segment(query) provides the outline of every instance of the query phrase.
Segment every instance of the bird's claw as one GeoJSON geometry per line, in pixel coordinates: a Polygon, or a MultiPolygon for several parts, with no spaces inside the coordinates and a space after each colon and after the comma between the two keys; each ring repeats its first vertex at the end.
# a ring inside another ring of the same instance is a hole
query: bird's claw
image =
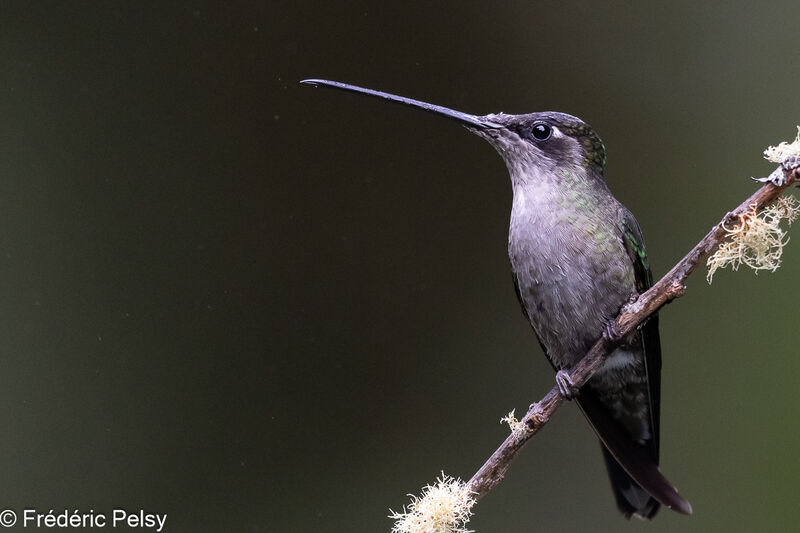
{"type": "Polygon", "coordinates": [[[572,400],[578,393],[578,389],[572,381],[568,372],[560,369],[556,374],[555,378],[557,386],[562,397],[567,400],[572,400]]]}
{"type": "Polygon", "coordinates": [[[622,336],[618,330],[617,325],[615,320],[612,320],[606,323],[603,333],[603,338],[610,342],[615,344],[620,342],[622,340],[622,336]]]}

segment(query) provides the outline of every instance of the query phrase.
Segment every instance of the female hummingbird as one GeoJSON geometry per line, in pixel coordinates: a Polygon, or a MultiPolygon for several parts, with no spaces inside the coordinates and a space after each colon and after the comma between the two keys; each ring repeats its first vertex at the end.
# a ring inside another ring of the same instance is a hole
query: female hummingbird
{"type": "Polygon", "coordinates": [[[655,315],[608,356],[600,370],[578,391],[570,382],[567,373],[605,332],[624,304],[653,285],[641,231],[635,218],[609,191],[604,176],[606,158],[604,145],[593,129],[579,118],[560,112],[540,112],[520,115],[496,114],[477,116],[396,95],[327,80],[311,79],[300,82],[356,92],[412,106],[453,119],[490,143],[504,159],[510,175],[513,192],[508,248],[515,290],[523,310],[555,371],[559,389],[566,398],[574,398],[599,438],[618,508],[627,517],[652,518],[662,504],[680,513],[691,514],[691,506],[661,474],[658,468],[661,354],[657,319],[655,315]]]}

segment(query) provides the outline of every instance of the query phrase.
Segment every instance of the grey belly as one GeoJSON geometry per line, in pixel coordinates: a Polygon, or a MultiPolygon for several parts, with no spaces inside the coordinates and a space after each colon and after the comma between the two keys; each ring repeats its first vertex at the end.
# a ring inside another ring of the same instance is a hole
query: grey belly
{"type": "MultiPolygon", "coordinates": [[[[608,321],[613,319],[633,292],[632,271],[629,276],[617,274],[630,266],[624,263],[608,264],[577,271],[573,269],[541,267],[515,270],[519,293],[529,319],[551,362],[557,369],[568,369],[576,365],[602,334],[608,321]]],[[[643,442],[651,437],[649,424],[646,375],[640,337],[636,334],[625,344],[610,354],[599,371],[589,381],[588,386],[596,391],[601,401],[638,441],[643,442]]],[[[573,264],[580,262],[585,259],[575,259],[573,264]]]]}
{"type": "Polygon", "coordinates": [[[608,321],[615,317],[632,292],[632,288],[619,283],[619,277],[598,271],[603,267],[579,271],[545,267],[541,269],[530,269],[517,271],[518,290],[530,321],[553,364],[560,369],[566,369],[577,363],[602,334],[608,321]]]}

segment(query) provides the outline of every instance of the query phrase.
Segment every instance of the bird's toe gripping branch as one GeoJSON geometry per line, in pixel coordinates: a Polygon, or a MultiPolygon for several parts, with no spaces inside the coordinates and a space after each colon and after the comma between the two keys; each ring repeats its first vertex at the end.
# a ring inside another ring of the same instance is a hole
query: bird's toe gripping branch
{"type": "Polygon", "coordinates": [[[617,325],[615,320],[609,320],[606,324],[602,335],[604,339],[611,343],[615,345],[621,341],[623,337],[618,329],[617,325]]]}
{"type": "Polygon", "coordinates": [[[561,370],[556,373],[555,379],[561,396],[567,400],[571,400],[577,396],[579,389],[572,381],[568,372],[563,370],[561,370]]]}

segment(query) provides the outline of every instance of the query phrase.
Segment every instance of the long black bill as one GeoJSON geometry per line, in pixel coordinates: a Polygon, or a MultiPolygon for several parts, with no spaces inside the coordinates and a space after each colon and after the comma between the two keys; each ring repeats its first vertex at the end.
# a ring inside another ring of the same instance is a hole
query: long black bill
{"type": "Polygon", "coordinates": [[[476,128],[485,129],[500,128],[503,126],[485,119],[485,118],[456,111],[445,107],[387,93],[338,82],[318,79],[307,79],[300,82],[301,83],[316,86],[327,87],[359,93],[414,107],[453,119],[465,125],[476,128]]]}

